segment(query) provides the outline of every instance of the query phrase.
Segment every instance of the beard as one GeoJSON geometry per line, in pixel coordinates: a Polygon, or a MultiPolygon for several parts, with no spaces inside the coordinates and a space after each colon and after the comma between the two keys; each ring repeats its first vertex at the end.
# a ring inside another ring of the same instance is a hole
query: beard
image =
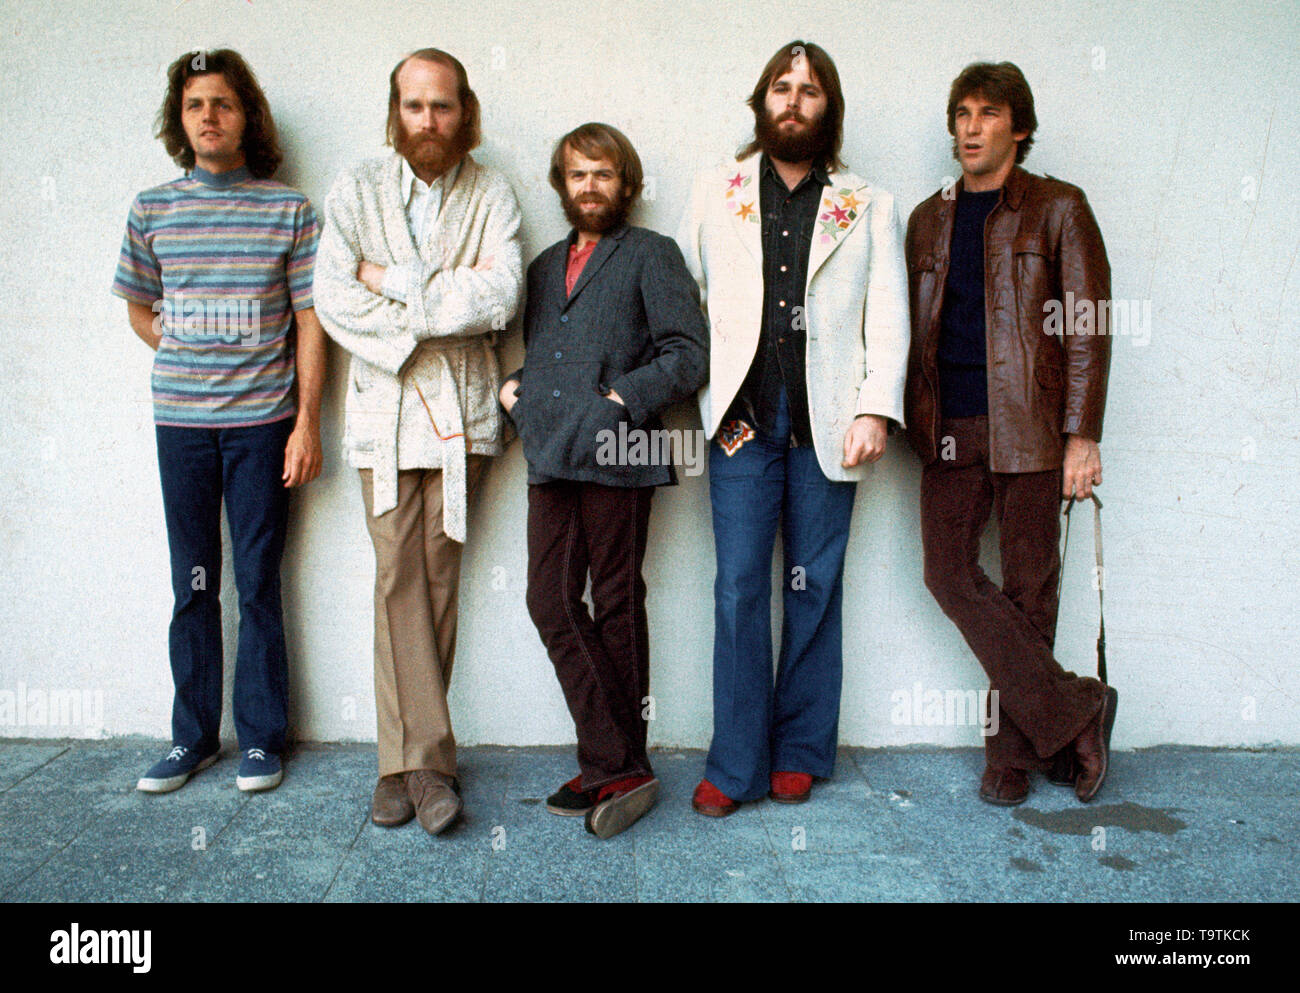
{"type": "Polygon", "coordinates": [[[631,197],[623,197],[616,201],[612,201],[600,194],[584,194],[576,201],[570,198],[566,192],[561,193],[561,202],[566,217],[572,226],[580,232],[601,235],[620,226],[626,221],[631,209],[631,197]],[[585,213],[580,208],[581,202],[596,202],[602,205],[599,209],[585,213]]]}
{"type": "Polygon", "coordinates": [[[395,150],[405,158],[416,172],[428,170],[435,176],[440,176],[462,159],[469,150],[469,130],[464,122],[451,139],[424,132],[407,132],[405,125],[399,122],[394,143],[395,150]]]}
{"type": "Polygon", "coordinates": [[[830,150],[831,138],[824,116],[811,122],[789,111],[773,120],[764,105],[756,114],[755,137],[758,144],[771,158],[786,162],[823,161],[830,150]],[[805,131],[786,133],[780,126],[783,120],[795,119],[806,125],[805,131]]]}

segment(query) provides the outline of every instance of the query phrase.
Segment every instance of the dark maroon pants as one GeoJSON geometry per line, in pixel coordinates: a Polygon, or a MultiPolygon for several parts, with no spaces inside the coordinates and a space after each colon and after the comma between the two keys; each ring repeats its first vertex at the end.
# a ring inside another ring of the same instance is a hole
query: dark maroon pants
{"type": "Polygon", "coordinates": [[[576,728],[582,789],[591,790],[627,777],[652,775],[646,751],[647,724],[642,715],[649,692],[648,626],[645,606],[646,588],[641,572],[645,553],[653,487],[621,488],[583,482],[559,481],[529,485],[527,607],[553,664],[576,728]],[[590,571],[594,616],[582,599],[590,571]]]}
{"type": "Polygon", "coordinates": [[[986,417],[944,419],[940,436],[952,439],[952,459],[939,459],[924,468],[921,485],[921,519],[925,583],[945,613],[956,624],[997,691],[998,733],[985,737],[986,761],[996,768],[1044,769],[1054,753],[1074,740],[1100,708],[1103,691],[1100,681],[1064,670],[1053,655],[1058,599],[1061,470],[1015,474],[993,473],[988,468],[988,423],[986,417]],[[1000,590],[983,571],[978,562],[980,538],[992,511],[998,522],[1003,583],[1000,590]]]}

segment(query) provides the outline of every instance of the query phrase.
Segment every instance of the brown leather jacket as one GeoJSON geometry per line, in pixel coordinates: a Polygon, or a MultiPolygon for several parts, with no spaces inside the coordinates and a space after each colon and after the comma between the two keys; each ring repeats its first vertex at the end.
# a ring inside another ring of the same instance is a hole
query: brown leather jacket
{"type": "MultiPolygon", "coordinates": [[[[985,226],[986,338],[991,472],[1022,473],[1061,467],[1065,435],[1074,434],[1100,441],[1110,356],[1109,320],[1110,270],[1101,234],[1081,189],[1058,180],[1033,175],[1016,166],[985,226]]],[[[926,464],[940,456],[940,411],[937,357],[942,307],[956,199],[937,193],[916,207],[909,219],[906,240],[912,335],[905,403],[908,439],[926,464]]]]}

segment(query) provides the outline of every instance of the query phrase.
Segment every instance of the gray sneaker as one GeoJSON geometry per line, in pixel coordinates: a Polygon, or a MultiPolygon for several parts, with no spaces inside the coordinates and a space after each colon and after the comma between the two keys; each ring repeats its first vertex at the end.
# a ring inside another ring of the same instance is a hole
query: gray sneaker
{"type": "Polygon", "coordinates": [[[627,829],[652,808],[657,799],[660,781],[656,778],[625,793],[617,794],[600,802],[586,814],[585,826],[587,831],[603,839],[609,838],[627,829]]]}

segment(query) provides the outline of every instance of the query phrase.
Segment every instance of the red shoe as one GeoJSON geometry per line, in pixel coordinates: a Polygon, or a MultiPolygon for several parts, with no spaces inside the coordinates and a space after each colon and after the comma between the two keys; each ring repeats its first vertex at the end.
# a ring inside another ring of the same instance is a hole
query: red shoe
{"type": "Polygon", "coordinates": [[[692,805],[695,811],[705,816],[716,817],[724,817],[733,813],[739,808],[740,804],[728,797],[715,787],[712,783],[705,779],[700,782],[696,788],[693,796],[692,805]]]}
{"type": "Polygon", "coordinates": [[[810,797],[813,778],[811,774],[796,772],[783,772],[779,771],[771,773],[769,798],[776,802],[793,804],[806,802],[810,797]]]}

